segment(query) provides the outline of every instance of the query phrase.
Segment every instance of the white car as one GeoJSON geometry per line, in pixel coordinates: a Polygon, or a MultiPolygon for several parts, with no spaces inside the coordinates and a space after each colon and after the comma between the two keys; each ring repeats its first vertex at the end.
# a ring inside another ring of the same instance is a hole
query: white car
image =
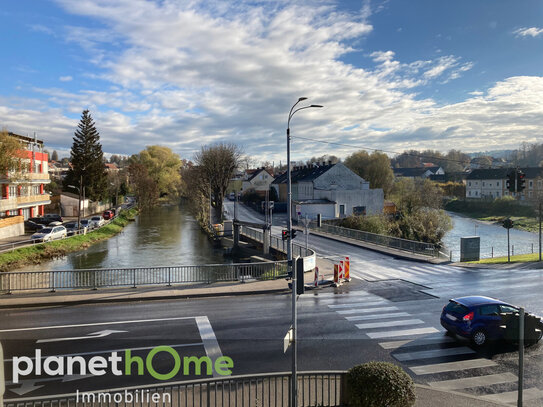
{"type": "Polygon", "coordinates": [[[31,240],[44,242],[53,240],[58,239],[66,238],[67,234],[67,229],[63,226],[55,226],[53,227],[46,227],[31,236],[31,240]]]}
{"type": "Polygon", "coordinates": [[[105,221],[102,216],[94,216],[90,218],[89,226],[90,224],[91,228],[97,228],[102,226],[103,224],[104,226],[105,221]]]}

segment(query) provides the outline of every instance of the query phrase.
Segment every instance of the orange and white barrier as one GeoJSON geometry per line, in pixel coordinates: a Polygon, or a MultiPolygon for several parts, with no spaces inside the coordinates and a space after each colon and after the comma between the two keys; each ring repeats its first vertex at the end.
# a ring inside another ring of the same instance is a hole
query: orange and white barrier
{"type": "Polygon", "coordinates": [[[318,285],[319,272],[318,267],[315,267],[314,280],[314,286],[317,287],[318,285]]]}
{"type": "Polygon", "coordinates": [[[351,280],[350,275],[350,261],[349,257],[345,257],[344,266],[344,277],[346,281],[350,281],[351,280]]]}
{"type": "Polygon", "coordinates": [[[339,280],[344,279],[344,263],[343,261],[339,261],[339,280]]]}
{"type": "Polygon", "coordinates": [[[339,280],[339,266],[338,264],[334,264],[334,282],[337,286],[338,285],[340,281],[339,280]]]}

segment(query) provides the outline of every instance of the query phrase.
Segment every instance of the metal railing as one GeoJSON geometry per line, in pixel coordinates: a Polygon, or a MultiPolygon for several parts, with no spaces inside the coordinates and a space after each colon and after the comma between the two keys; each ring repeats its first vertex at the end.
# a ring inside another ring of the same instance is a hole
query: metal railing
{"type": "Polygon", "coordinates": [[[409,240],[357,230],[336,226],[324,224],[319,228],[316,222],[311,222],[309,228],[317,231],[371,243],[376,245],[383,246],[416,254],[419,254],[431,257],[439,257],[439,250],[434,244],[409,240]]]}
{"type": "MultiPolygon", "coordinates": [[[[10,399],[5,400],[5,407],[114,407],[137,406],[204,407],[289,407],[291,373],[280,373],[256,374],[215,379],[169,383],[162,385],[150,385],[93,391],[51,396],[10,399]],[[155,402],[146,398],[155,397],[155,402]],[[135,399],[138,394],[139,400],[135,399]]],[[[339,407],[344,406],[346,372],[339,371],[320,372],[299,372],[297,377],[298,383],[298,407],[322,406],[339,407]]]]}
{"type": "Polygon", "coordinates": [[[115,268],[19,272],[10,272],[0,273],[0,293],[10,293],[14,291],[43,290],[54,291],[58,289],[92,289],[118,287],[131,287],[159,285],[165,286],[200,283],[210,284],[215,282],[261,280],[271,280],[286,276],[286,261],[272,262],[202,265],[187,265],[160,267],[115,268]]]}
{"type": "MultiPolygon", "coordinates": [[[[241,233],[251,239],[256,241],[263,242],[263,232],[252,228],[241,226],[241,233]]],[[[306,249],[305,247],[295,243],[293,243],[292,253],[294,258],[295,256],[303,257],[314,256],[315,252],[310,249],[306,249]]],[[[279,237],[275,236],[272,236],[270,242],[270,247],[271,247],[286,254],[287,251],[287,241],[283,240],[279,237]]]]}

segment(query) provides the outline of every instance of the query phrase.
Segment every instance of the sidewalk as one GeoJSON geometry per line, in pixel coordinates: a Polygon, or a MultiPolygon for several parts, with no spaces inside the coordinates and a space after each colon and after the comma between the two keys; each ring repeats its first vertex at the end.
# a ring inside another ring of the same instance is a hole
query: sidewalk
{"type": "Polygon", "coordinates": [[[504,404],[488,401],[480,397],[465,394],[453,391],[444,391],[435,389],[428,386],[417,384],[415,390],[417,398],[415,405],[417,407],[490,407],[511,406],[511,404],[504,404]]]}

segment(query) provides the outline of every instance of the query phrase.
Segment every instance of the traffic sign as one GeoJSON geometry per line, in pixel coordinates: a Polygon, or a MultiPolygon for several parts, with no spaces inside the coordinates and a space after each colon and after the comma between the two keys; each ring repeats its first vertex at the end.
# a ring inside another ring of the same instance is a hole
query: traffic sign
{"type": "Polygon", "coordinates": [[[284,337],[284,353],[286,353],[286,352],[290,346],[291,342],[292,344],[293,334],[293,330],[291,326],[284,337]]]}

